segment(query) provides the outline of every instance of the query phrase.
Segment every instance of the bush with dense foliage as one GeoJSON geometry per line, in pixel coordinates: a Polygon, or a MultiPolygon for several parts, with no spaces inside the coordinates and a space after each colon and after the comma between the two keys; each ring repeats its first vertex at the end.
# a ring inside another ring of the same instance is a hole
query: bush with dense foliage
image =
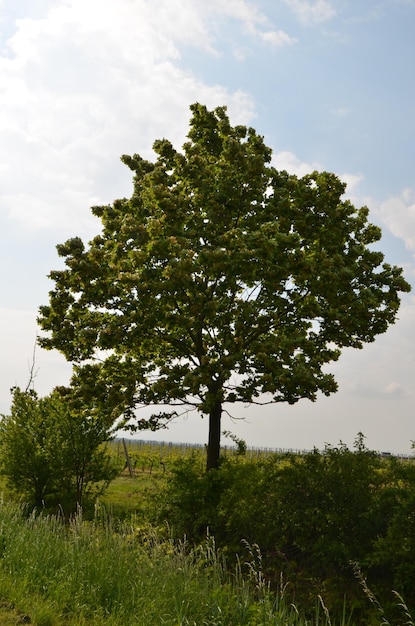
{"type": "Polygon", "coordinates": [[[107,427],[98,419],[89,417],[85,412],[71,408],[66,400],[55,391],[47,397],[41,398],[33,391],[23,391],[16,387],[13,391],[13,399],[10,415],[3,416],[0,425],[0,466],[2,474],[6,476],[10,488],[31,506],[40,507],[62,507],[64,511],[69,513],[81,505],[85,507],[100,494],[117,472],[103,444],[111,438],[107,427]]]}
{"type": "Polygon", "coordinates": [[[303,455],[276,455],[254,460],[237,456],[224,458],[219,469],[206,475],[198,464],[191,460],[183,461],[174,470],[161,515],[167,518],[178,536],[183,533],[192,541],[199,542],[208,527],[220,546],[240,552],[244,540],[259,544],[269,578],[279,582],[281,573],[291,582],[303,602],[304,594],[313,599],[323,588],[337,610],[341,608],[346,592],[349,604],[358,610],[365,602],[353,563],[357,563],[385,604],[392,600],[391,589],[402,594],[411,607],[415,607],[415,466],[412,460],[383,458],[365,447],[363,435],[358,434],[353,451],[341,442],[337,447],[327,446],[323,452],[316,451],[303,455]]]}

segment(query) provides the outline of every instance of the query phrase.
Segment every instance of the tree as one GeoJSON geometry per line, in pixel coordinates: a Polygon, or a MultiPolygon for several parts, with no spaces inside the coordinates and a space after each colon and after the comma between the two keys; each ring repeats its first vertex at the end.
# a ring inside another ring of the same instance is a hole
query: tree
{"type": "Polygon", "coordinates": [[[45,442],[48,438],[48,429],[45,423],[45,417],[39,406],[36,395],[34,391],[23,392],[16,387],[13,391],[13,401],[10,416],[3,415],[0,424],[1,471],[8,479],[9,485],[17,492],[26,497],[36,506],[41,506],[54,488],[52,484],[54,476],[50,466],[50,462],[46,462],[45,442]]]}
{"type": "Polygon", "coordinates": [[[87,416],[84,412],[74,410],[67,400],[56,391],[44,398],[39,398],[34,390],[24,391],[14,387],[12,405],[10,415],[2,417],[0,424],[0,462],[1,472],[7,477],[10,488],[36,507],[60,505],[69,513],[103,491],[115,474],[115,470],[103,445],[110,437],[107,428],[95,418],[87,416]]]}
{"type": "MultiPolygon", "coordinates": [[[[40,307],[39,326],[50,333],[39,341],[44,348],[56,348],[75,364],[73,385],[112,420],[123,414],[125,423],[133,424],[134,409],[142,405],[195,407],[209,418],[207,469],[218,467],[221,419],[224,403],[296,402],[303,397],[314,401],[319,391],[328,396],[338,388],[333,377],[323,366],[337,360],[343,347],[360,348],[394,322],[399,305],[399,293],[410,289],[399,268],[383,263],[384,255],[371,247],[381,237],[381,230],[368,222],[368,208],[357,209],[342,197],[346,186],[333,173],[315,172],[301,178],[271,167],[271,151],[254,129],[231,125],[224,106],[209,112],[204,105],[193,104],[188,141],[180,153],[165,139],[153,143],[157,159],[153,164],[137,155],[121,157],[135,174],[133,197],[115,201],[113,205],[92,207],[92,213],[102,220],[102,232],[86,247],[78,236],[57,247],[58,254],[65,258],[66,269],[49,273],[55,283],[48,305],[40,307]]],[[[172,414],[166,411],[135,421],[138,428],[165,426],[172,414]]]]}

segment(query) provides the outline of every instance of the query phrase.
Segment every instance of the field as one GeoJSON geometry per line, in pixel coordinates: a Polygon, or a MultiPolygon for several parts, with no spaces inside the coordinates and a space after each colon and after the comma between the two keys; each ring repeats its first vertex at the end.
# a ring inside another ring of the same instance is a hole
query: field
{"type": "MultiPolygon", "coordinates": [[[[28,512],[22,503],[11,502],[5,489],[0,510],[0,624],[32,623],[41,626],[79,625],[196,626],[350,626],[413,623],[407,608],[401,606],[399,621],[388,621],[381,606],[373,606],[369,621],[350,605],[338,606],[334,601],[329,579],[318,589],[315,580],[307,579],[307,606],[302,604],[305,595],[300,591],[304,580],[294,569],[299,566],[290,561],[288,571],[299,578],[297,598],[290,579],[281,576],[276,580],[270,567],[270,559],[264,538],[265,554],[250,538],[250,500],[254,492],[264,501],[261,491],[272,472],[286,468],[291,471],[290,481],[295,481],[293,469],[311,463],[306,475],[315,462],[327,463],[331,454],[306,457],[306,462],[284,454],[275,455],[270,451],[250,451],[239,457],[236,449],[223,450],[225,458],[221,490],[227,497],[214,507],[219,517],[212,517],[212,527],[219,533],[209,531],[206,526],[197,538],[198,526],[189,526],[191,536],[174,529],[158,513],[167,502],[172,507],[167,518],[184,527],[194,519],[185,515],[187,511],[199,511],[209,500],[209,491],[205,491],[199,507],[192,481],[203,490],[204,448],[166,444],[115,441],[111,445],[111,453],[121,472],[89,514],[79,512],[69,523],[60,516],[49,512],[28,512]],[[238,557],[230,539],[235,539],[235,528],[240,526],[246,535],[242,542],[238,539],[238,557]],[[235,488],[240,510],[234,509],[235,488]],[[249,494],[253,481],[256,489],[249,494]]],[[[332,453],[332,462],[358,462],[375,462],[377,475],[382,477],[391,462],[369,456],[360,459],[348,451],[335,449],[332,453]]],[[[272,503],[268,500],[261,511],[256,508],[254,530],[263,538],[260,520],[272,503]]],[[[362,603],[370,604],[370,593],[363,575],[360,583],[362,603]]],[[[310,515],[304,497],[299,494],[303,504],[301,515],[310,515]]],[[[328,554],[333,548],[328,534],[325,540],[328,554]]],[[[403,603],[394,596],[395,606],[403,603]]],[[[212,512],[206,508],[206,520],[212,512]]]]}

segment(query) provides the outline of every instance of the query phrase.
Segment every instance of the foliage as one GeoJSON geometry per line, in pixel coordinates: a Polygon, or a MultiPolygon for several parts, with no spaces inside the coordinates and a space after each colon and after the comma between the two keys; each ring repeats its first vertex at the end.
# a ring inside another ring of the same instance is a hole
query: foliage
{"type": "Polygon", "coordinates": [[[402,594],[413,612],[415,605],[415,572],[413,566],[415,555],[415,526],[414,522],[415,464],[410,460],[385,459],[365,447],[363,434],[359,433],[352,451],[343,443],[302,455],[280,454],[254,460],[236,456],[227,456],[215,472],[204,474],[200,465],[189,460],[180,462],[164,492],[166,506],[160,509],[160,520],[165,516],[179,537],[184,533],[190,541],[199,542],[207,527],[222,548],[240,554],[243,541],[259,544],[261,550],[266,574],[271,581],[278,585],[281,573],[293,584],[299,603],[305,607],[321,592],[337,615],[341,612],[345,593],[349,609],[369,617],[361,586],[355,578],[352,563],[360,563],[388,612],[393,615],[391,588],[402,594]]]}
{"type": "Polygon", "coordinates": [[[288,553],[294,553],[297,558],[307,562],[313,573],[327,577],[340,570],[349,570],[349,560],[361,561],[371,549],[374,538],[385,529],[376,513],[375,500],[378,496],[382,477],[379,471],[381,462],[378,456],[365,449],[359,437],[356,451],[350,451],[342,442],[338,447],[326,446],[323,453],[315,451],[302,457],[291,456],[286,464],[277,470],[273,482],[269,484],[267,507],[271,507],[275,522],[278,527],[279,548],[288,553]]]}
{"type": "Polygon", "coordinates": [[[375,542],[375,547],[370,563],[384,587],[389,586],[399,591],[414,607],[415,604],[415,465],[411,463],[401,463],[391,458],[385,477],[386,486],[380,494],[377,513],[379,518],[386,521],[386,532],[378,535],[375,542]]]}
{"type": "Polygon", "coordinates": [[[237,454],[243,456],[245,455],[247,450],[247,446],[246,441],[240,438],[239,438],[234,434],[229,431],[224,431],[223,430],[222,435],[229,438],[233,441],[237,448],[237,454]]]}
{"type": "Polygon", "coordinates": [[[44,398],[39,398],[34,391],[24,391],[16,387],[13,391],[13,399],[10,415],[3,417],[0,423],[0,453],[1,471],[7,477],[10,487],[22,498],[32,505],[38,507],[61,505],[66,512],[75,511],[77,506],[85,506],[101,492],[115,475],[116,470],[103,445],[110,437],[108,430],[102,422],[70,407],[67,400],[61,397],[56,391],[44,398]]]}
{"type": "Polygon", "coordinates": [[[221,494],[221,475],[217,470],[207,473],[203,473],[203,466],[193,457],[177,461],[172,470],[172,476],[168,483],[168,488],[161,496],[157,519],[161,523],[165,518],[174,531],[176,537],[186,536],[193,542],[201,541],[208,530],[216,536],[217,511],[221,494]]]}
{"type": "Polygon", "coordinates": [[[211,111],[194,103],[187,142],[180,153],[166,139],[153,143],[157,159],[153,164],[137,155],[121,157],[134,173],[134,193],[130,199],[116,200],[113,205],[92,207],[93,214],[102,220],[102,231],[86,248],[78,236],[57,247],[59,255],[65,259],[66,269],[49,273],[55,284],[48,305],[40,307],[39,324],[48,334],[39,341],[44,348],[56,348],[76,365],[72,385],[112,422],[122,416],[132,427],[156,429],[165,426],[176,412],[164,411],[139,420],[133,410],[143,405],[195,408],[209,416],[208,470],[219,466],[221,416],[224,403],[247,402],[296,402],[303,397],[315,401],[318,391],[328,395],[338,389],[334,379],[324,366],[338,359],[343,347],[361,348],[394,322],[399,305],[399,292],[410,291],[400,268],[383,263],[383,254],[372,247],[381,237],[380,229],[368,222],[368,208],[357,209],[342,197],[346,186],[333,173],[315,172],[300,178],[270,166],[271,151],[254,129],[231,125],[224,106],[211,111]]]}

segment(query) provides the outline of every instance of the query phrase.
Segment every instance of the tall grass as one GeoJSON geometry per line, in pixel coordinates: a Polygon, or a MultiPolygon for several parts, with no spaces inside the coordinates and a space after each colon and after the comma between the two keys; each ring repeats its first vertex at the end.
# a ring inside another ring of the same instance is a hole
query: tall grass
{"type": "Polygon", "coordinates": [[[213,538],[209,537],[198,547],[191,549],[185,542],[173,542],[168,533],[138,526],[133,518],[128,522],[115,523],[104,511],[98,511],[92,522],[83,521],[81,512],[68,524],[58,517],[34,513],[25,517],[23,508],[4,502],[0,507],[0,599],[7,600],[31,617],[32,622],[41,626],[50,626],[61,623],[78,625],[171,626],[302,626],[328,623],[326,616],[307,622],[301,618],[295,606],[291,605],[282,588],[280,594],[270,592],[262,573],[260,559],[254,557],[246,570],[237,563],[232,567],[227,565],[222,553],[216,549],[213,538]]]}

